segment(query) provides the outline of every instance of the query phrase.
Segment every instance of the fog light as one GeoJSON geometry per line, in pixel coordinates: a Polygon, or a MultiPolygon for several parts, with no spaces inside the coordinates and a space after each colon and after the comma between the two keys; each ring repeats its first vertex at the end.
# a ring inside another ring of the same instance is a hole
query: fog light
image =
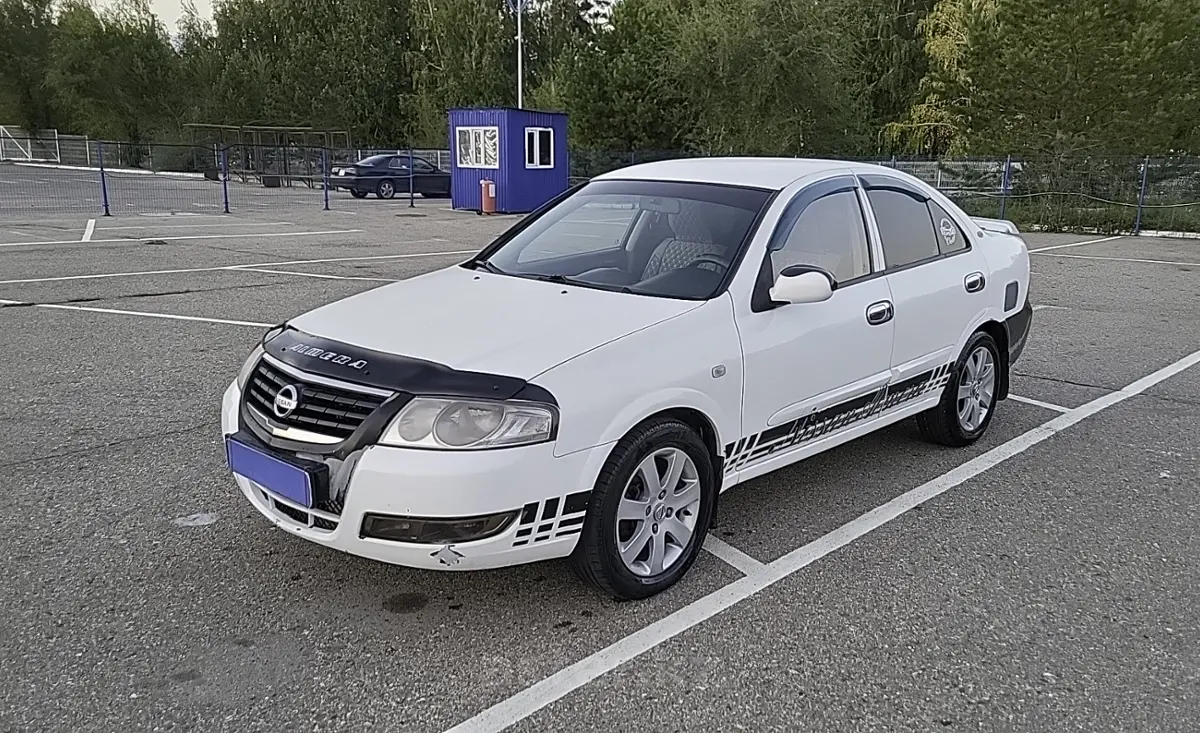
{"type": "Polygon", "coordinates": [[[360,537],[402,542],[424,544],[460,543],[484,539],[499,534],[510,525],[517,515],[518,510],[503,513],[471,517],[439,519],[371,514],[364,515],[360,537]]]}

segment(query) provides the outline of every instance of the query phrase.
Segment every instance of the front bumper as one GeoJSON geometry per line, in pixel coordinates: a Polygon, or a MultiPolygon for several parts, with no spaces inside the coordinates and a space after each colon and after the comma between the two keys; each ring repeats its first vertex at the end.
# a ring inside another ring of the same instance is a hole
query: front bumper
{"type": "MultiPolygon", "coordinates": [[[[555,458],[552,443],[499,450],[449,452],[369,446],[342,460],[309,456],[327,463],[337,499],[319,510],[297,504],[236,473],[233,478],[248,501],[277,526],[294,535],[337,550],[391,564],[438,570],[472,570],[509,566],[569,555],[577,542],[593,483],[606,454],[607,446],[555,458]],[[367,513],[424,518],[463,518],[517,510],[517,518],[497,535],[469,542],[425,544],[362,537],[363,518],[367,513]]],[[[238,433],[240,391],[234,382],[224,393],[222,411],[222,436],[238,433]]]]}

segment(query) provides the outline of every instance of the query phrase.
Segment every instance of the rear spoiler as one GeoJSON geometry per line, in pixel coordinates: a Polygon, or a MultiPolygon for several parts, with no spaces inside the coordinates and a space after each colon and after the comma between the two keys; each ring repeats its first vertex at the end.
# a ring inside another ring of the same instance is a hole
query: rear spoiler
{"type": "Polygon", "coordinates": [[[972,222],[981,228],[987,231],[1005,234],[1016,235],[1021,234],[1018,228],[1012,221],[979,217],[970,217],[972,222]]]}

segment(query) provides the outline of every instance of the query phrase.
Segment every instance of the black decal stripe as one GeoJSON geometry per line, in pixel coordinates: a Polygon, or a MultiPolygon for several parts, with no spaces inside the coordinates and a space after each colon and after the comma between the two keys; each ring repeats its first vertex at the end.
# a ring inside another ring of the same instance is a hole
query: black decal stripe
{"type": "Polygon", "coordinates": [[[878,416],[890,410],[914,401],[943,388],[950,378],[952,364],[946,364],[891,385],[768,429],[735,442],[727,462],[725,473],[731,473],[782,451],[790,450],[878,416]]]}

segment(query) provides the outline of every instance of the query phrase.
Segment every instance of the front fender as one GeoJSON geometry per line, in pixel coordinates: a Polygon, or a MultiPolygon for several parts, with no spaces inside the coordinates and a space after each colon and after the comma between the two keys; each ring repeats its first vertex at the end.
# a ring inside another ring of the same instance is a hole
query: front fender
{"type": "Polygon", "coordinates": [[[740,433],[743,368],[740,343],[726,295],[675,317],[623,337],[575,357],[536,377],[536,383],[553,393],[559,402],[560,419],[555,456],[614,443],[645,418],[669,408],[688,408],[706,415],[721,442],[740,433]]]}

